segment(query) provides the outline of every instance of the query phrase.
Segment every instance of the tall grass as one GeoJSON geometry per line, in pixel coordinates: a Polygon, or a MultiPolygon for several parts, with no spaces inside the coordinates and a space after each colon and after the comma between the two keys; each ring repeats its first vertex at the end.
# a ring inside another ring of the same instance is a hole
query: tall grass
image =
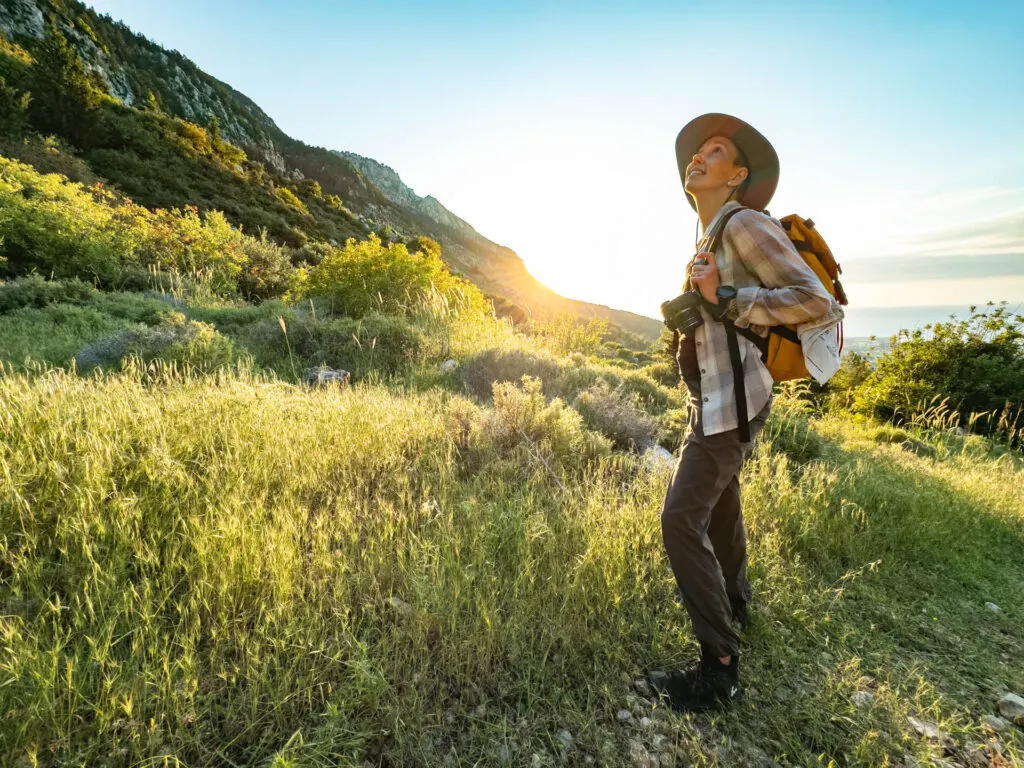
{"type": "MultiPolygon", "coordinates": [[[[782,402],[744,476],[756,596],[755,622],[744,643],[745,704],[710,718],[678,717],[626,691],[643,669],[687,661],[696,649],[661,551],[658,513],[668,471],[626,454],[580,453],[589,438],[578,420],[523,416],[546,406],[525,388],[507,388],[489,407],[440,390],[418,391],[375,385],[309,391],[243,370],[200,377],[159,364],[85,378],[58,371],[0,377],[0,572],[5,594],[0,625],[0,706],[5,760],[44,765],[429,765],[630,763],[640,743],[670,764],[896,765],[908,753],[926,764],[940,754],[908,729],[906,715],[935,720],[956,739],[958,756],[985,739],[978,721],[1000,691],[1024,688],[1021,595],[1024,511],[1019,498],[1022,464],[1012,453],[997,459],[965,449],[940,461],[870,439],[870,429],[835,419],[816,420],[782,402]],[[858,690],[873,693],[871,706],[857,707],[849,698],[858,690]],[[614,714],[625,706],[635,713],[625,725],[614,714]],[[985,600],[1000,604],[1002,614],[985,612],[985,600]]],[[[1021,764],[1020,737],[1004,736],[1005,764],[1021,764]]]]}

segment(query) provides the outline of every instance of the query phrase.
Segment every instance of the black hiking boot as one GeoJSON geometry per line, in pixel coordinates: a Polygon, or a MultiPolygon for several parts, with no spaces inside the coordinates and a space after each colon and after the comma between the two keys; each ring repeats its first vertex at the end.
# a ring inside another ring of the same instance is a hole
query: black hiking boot
{"type": "Polygon", "coordinates": [[[716,657],[705,654],[698,662],[685,671],[674,671],[667,674],[652,673],[649,678],[653,688],[659,693],[667,697],[672,708],[681,712],[689,712],[706,710],[718,705],[738,700],[743,695],[738,675],[738,654],[733,654],[730,665],[722,664],[716,657]]]}

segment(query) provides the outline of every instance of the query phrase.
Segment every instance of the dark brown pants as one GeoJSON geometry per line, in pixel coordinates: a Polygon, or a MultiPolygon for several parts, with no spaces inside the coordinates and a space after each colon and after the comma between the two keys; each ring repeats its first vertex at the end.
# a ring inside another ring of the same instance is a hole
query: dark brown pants
{"type": "Polygon", "coordinates": [[[664,544],[695,634],[705,653],[720,657],[739,652],[739,638],[731,622],[730,597],[750,601],[751,588],[746,576],[746,539],[740,501],[739,472],[768,416],[770,402],[750,422],[751,442],[741,443],[737,430],[706,436],[701,425],[699,389],[691,387],[689,431],[668,487],[661,518],[664,544]]]}

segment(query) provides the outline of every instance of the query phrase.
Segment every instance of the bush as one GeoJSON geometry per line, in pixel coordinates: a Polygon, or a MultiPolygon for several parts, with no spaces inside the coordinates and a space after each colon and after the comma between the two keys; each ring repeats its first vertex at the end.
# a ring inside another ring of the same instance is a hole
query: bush
{"type": "Polygon", "coordinates": [[[99,367],[118,368],[127,358],[136,357],[147,363],[157,359],[183,364],[205,373],[230,364],[234,358],[234,350],[232,342],[218,333],[212,326],[186,320],[183,315],[177,314],[172,317],[170,322],[154,327],[141,327],[124,329],[91,344],[81,350],[75,358],[76,367],[83,372],[99,367]]]}
{"type": "Polygon", "coordinates": [[[504,456],[525,443],[528,450],[536,451],[541,457],[558,460],[562,464],[577,466],[588,461],[607,455],[610,451],[610,442],[599,435],[585,429],[582,417],[557,397],[548,403],[541,390],[541,381],[524,375],[521,386],[510,383],[495,383],[493,387],[493,410],[481,412],[487,415],[478,422],[470,438],[470,446],[475,450],[493,451],[499,456],[504,456]]]}
{"type": "Polygon", "coordinates": [[[56,175],[43,176],[24,164],[0,157],[0,270],[10,275],[24,275],[34,271],[62,278],[80,278],[110,286],[145,285],[150,279],[146,269],[174,273],[203,284],[218,295],[231,295],[240,289],[249,297],[263,299],[285,290],[291,271],[289,253],[264,237],[254,239],[233,228],[224,215],[214,210],[201,215],[197,207],[151,211],[114,195],[99,183],[87,189],[56,175]]]}
{"type": "Polygon", "coordinates": [[[580,393],[573,402],[573,406],[582,416],[587,427],[597,431],[611,439],[614,447],[620,449],[643,449],[654,442],[658,431],[658,426],[655,420],[644,411],[636,394],[626,395],[622,391],[611,388],[607,383],[603,382],[580,393]]]}
{"type": "Polygon", "coordinates": [[[258,363],[283,373],[301,373],[301,368],[323,365],[348,370],[358,377],[374,370],[387,374],[404,371],[421,360],[425,343],[423,332],[402,318],[373,314],[358,320],[350,318],[319,318],[303,313],[292,312],[285,316],[266,319],[241,334],[242,341],[253,353],[258,363]]]}
{"type": "Polygon", "coordinates": [[[308,272],[299,269],[294,286],[295,297],[327,297],[335,303],[335,311],[358,318],[372,311],[388,313],[407,313],[419,308],[426,299],[436,293],[456,312],[481,313],[486,309],[483,296],[473,284],[451,274],[440,258],[439,252],[429,248],[412,253],[401,243],[384,245],[380,238],[372,234],[366,241],[358,242],[350,238],[342,249],[336,249],[327,254],[318,265],[308,272]]]}
{"type": "Polygon", "coordinates": [[[478,397],[485,398],[492,394],[494,383],[517,382],[526,376],[539,380],[543,383],[553,383],[563,370],[563,364],[559,359],[548,353],[533,353],[518,349],[508,350],[491,348],[486,349],[464,361],[462,368],[462,378],[470,392],[478,397]]]}
{"type": "Polygon", "coordinates": [[[74,304],[85,304],[96,298],[99,292],[92,286],[77,279],[62,281],[50,281],[37,274],[32,274],[0,285],[0,314],[27,307],[41,308],[48,305],[65,303],[74,304]]]}
{"type": "Polygon", "coordinates": [[[242,241],[242,249],[245,259],[237,279],[238,289],[245,298],[251,300],[261,300],[283,295],[288,287],[293,268],[288,250],[268,239],[265,228],[259,238],[247,237],[242,241]]]}
{"type": "Polygon", "coordinates": [[[852,392],[853,407],[856,412],[901,422],[925,411],[935,402],[948,400],[948,406],[963,424],[973,423],[983,433],[995,431],[1013,420],[1024,406],[1024,316],[1011,314],[1004,305],[990,306],[986,312],[972,308],[968,319],[937,324],[910,332],[903,331],[894,338],[891,349],[877,361],[876,368],[852,392]],[[986,417],[972,421],[971,414],[982,414],[986,417]]]}
{"type": "Polygon", "coordinates": [[[25,306],[6,313],[0,319],[0,359],[21,366],[27,359],[61,366],[69,364],[83,346],[126,327],[130,327],[130,323],[99,311],[93,307],[83,307],[66,304],[49,304],[41,308],[25,306]]]}

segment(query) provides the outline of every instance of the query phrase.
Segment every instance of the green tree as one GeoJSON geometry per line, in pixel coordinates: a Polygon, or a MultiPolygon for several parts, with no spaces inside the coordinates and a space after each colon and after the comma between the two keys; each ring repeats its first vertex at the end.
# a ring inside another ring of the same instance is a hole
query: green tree
{"type": "Polygon", "coordinates": [[[32,69],[31,88],[32,98],[29,108],[29,114],[35,127],[44,132],[58,134],[81,146],[89,136],[103,95],[94,85],[78,54],[60,31],[51,26],[49,35],[39,44],[34,52],[36,62],[32,69]]]}
{"type": "Polygon", "coordinates": [[[24,127],[26,114],[30,101],[30,94],[19,92],[16,88],[9,86],[4,78],[0,75],[0,134],[7,135],[16,135],[21,133],[24,127]]]}

